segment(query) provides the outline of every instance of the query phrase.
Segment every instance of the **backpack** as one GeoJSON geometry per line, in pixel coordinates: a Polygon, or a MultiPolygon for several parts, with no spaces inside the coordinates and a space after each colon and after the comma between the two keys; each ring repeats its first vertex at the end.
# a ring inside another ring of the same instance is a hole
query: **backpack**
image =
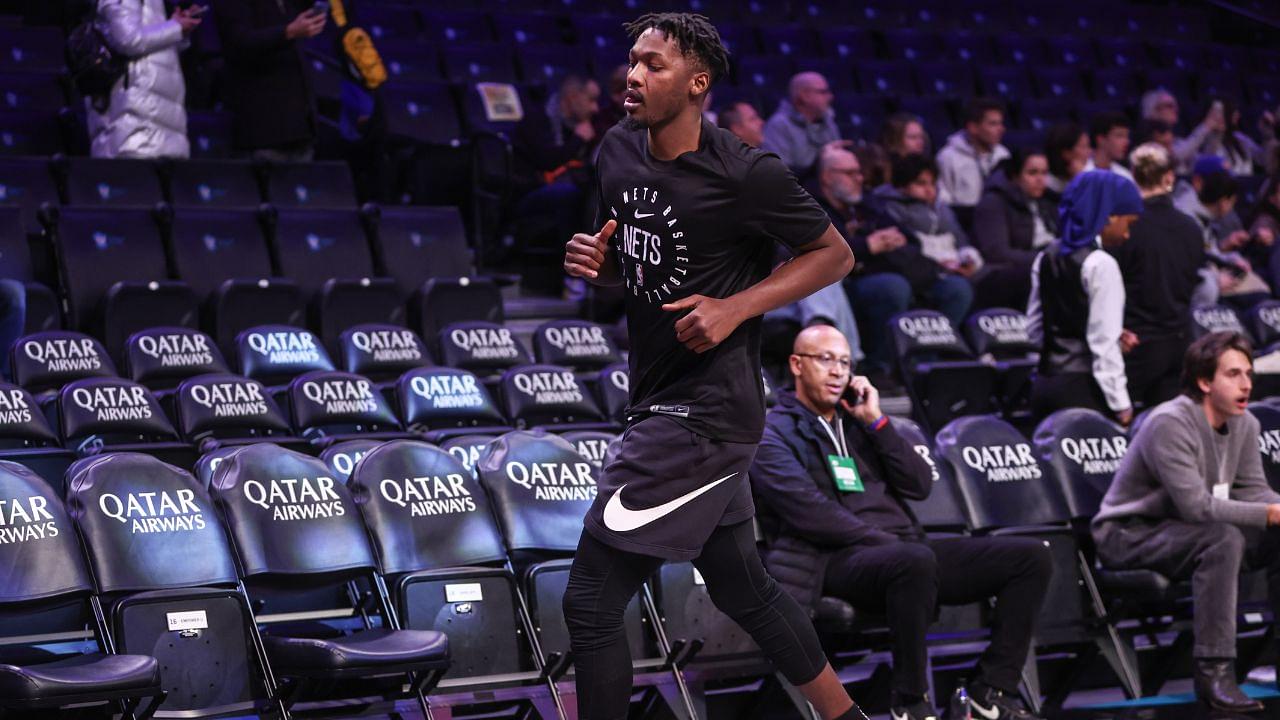
{"type": "Polygon", "coordinates": [[[93,108],[99,113],[104,113],[109,105],[111,90],[122,76],[128,84],[127,70],[130,59],[112,49],[105,36],[96,23],[98,13],[96,0],[89,17],[71,30],[67,45],[67,62],[72,81],[80,94],[90,99],[93,108]]]}

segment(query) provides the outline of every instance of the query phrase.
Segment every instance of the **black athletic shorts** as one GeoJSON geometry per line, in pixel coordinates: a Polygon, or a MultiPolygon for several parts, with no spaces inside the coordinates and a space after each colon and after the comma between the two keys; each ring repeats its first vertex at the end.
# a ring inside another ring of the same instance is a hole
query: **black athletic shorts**
{"type": "Polygon", "coordinates": [[[585,529],[602,542],[617,549],[677,561],[692,560],[700,555],[702,547],[717,526],[739,523],[753,516],[754,510],[747,473],[756,452],[757,444],[719,441],[691,432],[669,416],[645,415],[628,425],[615,458],[605,466],[598,484],[598,494],[585,519],[585,529]]]}

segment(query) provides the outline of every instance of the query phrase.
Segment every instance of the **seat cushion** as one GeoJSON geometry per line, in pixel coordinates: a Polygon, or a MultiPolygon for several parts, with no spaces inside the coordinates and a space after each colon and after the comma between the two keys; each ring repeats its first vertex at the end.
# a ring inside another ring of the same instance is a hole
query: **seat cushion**
{"type": "Polygon", "coordinates": [[[273,666],[286,675],[422,664],[445,663],[449,658],[448,639],[442,632],[377,628],[361,631],[348,636],[328,639],[270,636],[263,637],[266,650],[273,666]]]}
{"type": "Polygon", "coordinates": [[[1171,581],[1165,576],[1150,570],[1123,570],[1099,569],[1095,571],[1098,583],[1103,592],[1137,597],[1137,599],[1159,599],[1166,595],[1171,586],[1171,581]]]}
{"type": "Polygon", "coordinates": [[[139,655],[119,655],[87,654],[36,665],[19,666],[0,664],[0,697],[7,701],[26,701],[53,698],[158,688],[160,681],[159,665],[154,657],[139,655]]]}
{"type": "Polygon", "coordinates": [[[855,610],[848,602],[842,599],[829,596],[822,596],[816,603],[814,609],[814,622],[819,629],[825,632],[850,632],[854,626],[855,618],[855,610]]]}

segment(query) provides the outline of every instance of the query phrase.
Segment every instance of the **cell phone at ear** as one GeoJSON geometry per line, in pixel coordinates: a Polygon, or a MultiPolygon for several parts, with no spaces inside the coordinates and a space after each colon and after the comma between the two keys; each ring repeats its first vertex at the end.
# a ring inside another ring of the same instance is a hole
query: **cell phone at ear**
{"type": "Polygon", "coordinates": [[[866,390],[860,392],[851,386],[847,386],[841,396],[843,400],[851,406],[856,406],[866,402],[866,390]]]}

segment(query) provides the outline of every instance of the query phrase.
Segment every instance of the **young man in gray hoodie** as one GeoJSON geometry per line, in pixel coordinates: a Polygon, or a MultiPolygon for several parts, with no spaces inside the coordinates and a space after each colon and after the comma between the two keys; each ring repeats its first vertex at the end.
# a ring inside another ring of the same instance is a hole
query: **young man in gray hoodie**
{"type": "Polygon", "coordinates": [[[939,196],[942,202],[954,206],[970,208],[977,205],[982,196],[986,179],[999,163],[1010,156],[1010,151],[1001,144],[1005,131],[1005,111],[1002,103],[992,98],[975,98],[965,107],[965,128],[951,135],[946,145],[937,155],[939,196]]]}
{"type": "Polygon", "coordinates": [[[1258,420],[1246,411],[1252,386],[1252,347],[1239,332],[1217,332],[1198,339],[1186,351],[1182,375],[1183,395],[1155,407],[1132,442],[1091,526],[1104,566],[1115,569],[1150,569],[1175,579],[1190,577],[1193,591],[1195,686],[1197,696],[1215,710],[1234,712],[1262,711],[1263,705],[1242,693],[1235,680],[1237,592],[1240,568],[1266,568],[1271,608],[1280,610],[1280,542],[1280,496],[1269,487],[1261,465],[1258,420]]]}

